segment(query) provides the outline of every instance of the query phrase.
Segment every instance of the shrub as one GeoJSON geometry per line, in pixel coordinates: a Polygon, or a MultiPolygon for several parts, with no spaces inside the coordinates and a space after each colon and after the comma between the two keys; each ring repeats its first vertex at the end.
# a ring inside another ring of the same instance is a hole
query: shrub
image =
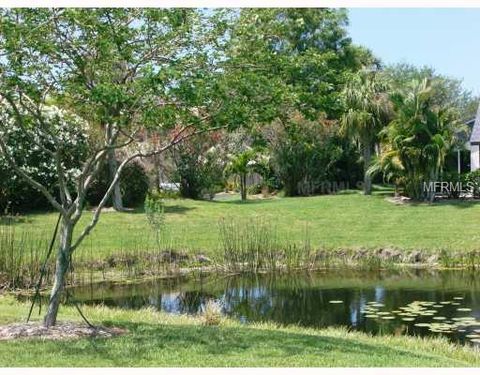
{"type": "MultiPolygon", "coordinates": [[[[178,191],[172,190],[160,189],[155,191],[156,196],[162,199],[179,199],[180,197],[180,192],[178,191]]],[[[147,196],[148,198],[148,193],[147,196]]]]}
{"type": "Polygon", "coordinates": [[[286,196],[305,195],[320,193],[329,193],[325,186],[331,186],[331,182],[353,185],[361,179],[361,169],[357,161],[359,159],[358,154],[349,144],[347,140],[339,136],[338,125],[334,122],[325,120],[313,121],[307,120],[298,114],[294,114],[285,122],[278,122],[266,129],[266,135],[269,145],[272,166],[283,186],[286,196]]]}
{"type": "Polygon", "coordinates": [[[122,193],[123,203],[128,207],[136,207],[144,202],[149,188],[149,179],[144,169],[141,164],[137,162],[129,163],[122,172],[120,182],[120,186],[122,193]]]}
{"type": "Polygon", "coordinates": [[[149,191],[145,199],[144,208],[147,219],[150,226],[155,232],[157,245],[160,246],[160,236],[165,224],[164,206],[162,194],[159,190],[149,191]]]}
{"type": "Polygon", "coordinates": [[[223,151],[221,145],[221,136],[218,132],[182,142],[173,149],[172,154],[176,168],[174,176],[174,180],[180,182],[180,193],[182,197],[194,199],[202,198],[204,194],[212,195],[216,192],[221,190],[224,182],[223,175],[223,151]]]}
{"type": "MultiPolygon", "coordinates": [[[[140,163],[136,162],[132,162],[124,168],[120,176],[120,188],[122,193],[123,203],[126,207],[136,207],[144,202],[149,188],[149,179],[144,169],[140,163]]],[[[110,180],[110,175],[108,165],[106,161],[101,168],[94,181],[93,181],[87,194],[87,201],[89,204],[94,206],[99,204],[109,186],[110,180]]]]}
{"type": "Polygon", "coordinates": [[[468,183],[472,188],[472,194],[473,198],[478,199],[480,199],[480,170],[478,170],[467,173],[464,178],[466,183],[468,183]]]}

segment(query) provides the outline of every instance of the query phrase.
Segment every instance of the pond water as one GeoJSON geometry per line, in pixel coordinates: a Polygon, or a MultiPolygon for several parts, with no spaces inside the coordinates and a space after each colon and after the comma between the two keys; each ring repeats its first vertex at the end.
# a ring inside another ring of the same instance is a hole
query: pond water
{"type": "Polygon", "coordinates": [[[270,321],[285,324],[296,324],[312,327],[342,326],[375,334],[445,335],[454,341],[479,345],[480,341],[480,276],[474,272],[460,271],[430,271],[422,270],[394,271],[363,271],[343,269],[304,274],[282,275],[247,275],[229,276],[209,275],[195,278],[165,279],[125,285],[109,283],[94,284],[71,289],[76,300],[89,304],[101,304],[129,309],[137,309],[148,306],[167,312],[195,314],[201,312],[206,302],[210,300],[218,301],[226,315],[239,319],[243,322],[270,321]]]}

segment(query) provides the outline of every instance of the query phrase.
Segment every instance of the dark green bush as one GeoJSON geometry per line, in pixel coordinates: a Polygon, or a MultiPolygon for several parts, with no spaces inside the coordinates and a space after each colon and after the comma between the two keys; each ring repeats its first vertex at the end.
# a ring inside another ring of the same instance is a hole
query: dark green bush
{"type": "Polygon", "coordinates": [[[472,192],[473,198],[478,199],[480,199],[480,170],[478,170],[467,173],[464,178],[466,183],[472,188],[472,192]]]}
{"type": "Polygon", "coordinates": [[[173,176],[173,180],[179,183],[180,195],[185,198],[199,199],[206,195],[213,196],[216,192],[221,191],[224,184],[223,172],[224,166],[224,155],[221,145],[222,135],[217,133],[212,133],[187,140],[176,146],[172,151],[172,157],[176,168],[173,176]]]}
{"type": "MultiPolygon", "coordinates": [[[[123,205],[126,207],[136,207],[144,203],[149,187],[149,179],[142,165],[137,162],[132,162],[125,167],[122,172],[120,178],[120,185],[123,201],[123,205]]],[[[110,182],[108,164],[104,163],[92,184],[87,194],[87,201],[90,205],[94,206],[98,205],[108,188],[110,182]]]]}
{"type": "Polygon", "coordinates": [[[149,188],[149,179],[144,169],[140,163],[134,162],[127,165],[123,171],[121,176],[120,185],[123,197],[123,202],[126,207],[136,207],[143,203],[149,188]]]}
{"type": "Polygon", "coordinates": [[[282,184],[286,196],[321,194],[327,194],[335,191],[334,186],[349,186],[354,187],[362,178],[361,168],[358,162],[359,157],[358,153],[347,140],[339,135],[338,124],[320,119],[316,121],[310,121],[298,114],[294,114],[289,120],[282,123],[273,124],[267,131],[268,147],[271,154],[271,164],[276,175],[282,184]]]}

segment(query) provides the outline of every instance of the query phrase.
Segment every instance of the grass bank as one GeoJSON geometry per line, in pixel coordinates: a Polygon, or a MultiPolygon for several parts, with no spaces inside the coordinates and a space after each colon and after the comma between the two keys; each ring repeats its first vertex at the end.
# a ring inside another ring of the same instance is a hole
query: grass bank
{"type": "MultiPolygon", "coordinates": [[[[386,266],[377,262],[379,257],[385,263],[421,263],[429,260],[430,254],[442,254],[436,260],[441,266],[480,265],[480,234],[478,227],[480,204],[470,201],[449,201],[432,204],[394,204],[385,198],[392,194],[387,190],[377,190],[373,196],[363,196],[360,192],[352,191],[336,195],[308,197],[259,199],[242,202],[237,199],[219,201],[167,200],[165,204],[166,226],[162,234],[162,249],[158,248],[155,237],[141,209],[125,213],[104,212],[98,225],[76,252],[79,262],[91,262],[85,267],[103,275],[111,269],[124,269],[123,277],[134,277],[146,270],[154,276],[164,272],[165,259],[164,250],[173,250],[188,258],[185,266],[199,265],[194,255],[202,254],[213,260],[215,264],[235,269],[236,264],[250,264],[253,271],[262,268],[274,269],[276,262],[293,267],[300,265],[304,268],[319,266],[313,263],[320,253],[327,263],[347,258],[373,266],[386,266]],[[422,251],[421,257],[411,252],[422,251]],[[389,250],[380,254],[377,249],[389,250]]],[[[33,259],[34,266],[23,266],[17,258],[19,251],[10,248],[3,264],[24,274],[37,267],[43,257],[38,255],[39,243],[47,244],[58,215],[53,213],[33,213],[16,217],[11,225],[22,239],[17,247],[36,250],[24,255],[23,259],[33,259]]],[[[90,213],[86,211],[78,229],[89,221],[90,213]]],[[[182,257],[173,260],[182,266],[182,257]]],[[[6,224],[0,224],[0,229],[5,229],[6,224]]],[[[7,237],[7,247],[11,242],[7,237]]]]}
{"type": "MultiPolygon", "coordinates": [[[[480,366],[480,352],[473,349],[452,344],[443,339],[424,339],[400,336],[381,336],[373,337],[362,333],[348,332],[344,329],[310,329],[293,326],[281,327],[270,324],[258,324],[246,325],[230,320],[225,320],[218,326],[204,326],[200,317],[176,316],[150,310],[126,311],[96,307],[85,307],[84,311],[93,323],[128,328],[129,334],[109,339],[81,339],[64,342],[32,340],[0,341],[0,366],[177,366],[208,367],[243,366],[304,367],[317,366],[334,367],[338,366],[391,367],[451,367],[480,366]]],[[[24,318],[28,309],[27,305],[18,303],[11,296],[0,296],[0,324],[17,322],[24,318]]],[[[61,320],[78,320],[78,314],[71,307],[62,307],[60,314],[61,320]]]]}
{"type": "MultiPolygon", "coordinates": [[[[222,217],[231,220],[249,220],[256,217],[272,223],[282,235],[297,241],[303,241],[307,225],[312,246],[327,248],[361,248],[394,247],[402,249],[421,249],[432,250],[445,249],[466,251],[479,249],[480,233],[478,229],[478,218],[480,214],[480,204],[468,201],[451,201],[432,204],[412,204],[396,205],[385,200],[385,194],[381,191],[371,196],[364,196],[357,191],[346,194],[310,197],[280,198],[242,202],[238,200],[222,201],[167,200],[165,210],[168,236],[177,246],[204,252],[210,256],[218,252],[219,244],[218,222],[222,217]]],[[[154,246],[154,234],[150,233],[145,216],[141,210],[127,213],[104,212],[99,223],[82,247],[87,248],[90,244],[94,245],[95,255],[107,255],[124,248],[148,248],[154,246]]],[[[38,237],[52,231],[57,217],[56,213],[36,213],[18,217],[17,222],[18,229],[26,229],[38,237]]],[[[88,222],[90,216],[86,212],[79,226],[88,222]]]]}

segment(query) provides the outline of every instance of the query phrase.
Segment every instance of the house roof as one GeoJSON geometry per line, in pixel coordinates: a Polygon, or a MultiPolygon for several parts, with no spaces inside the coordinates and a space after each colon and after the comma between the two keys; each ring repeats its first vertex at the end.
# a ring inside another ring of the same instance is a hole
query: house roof
{"type": "Polygon", "coordinates": [[[474,122],[470,138],[470,143],[475,143],[480,142],[480,106],[479,106],[476,117],[474,121],[474,122]]]}

